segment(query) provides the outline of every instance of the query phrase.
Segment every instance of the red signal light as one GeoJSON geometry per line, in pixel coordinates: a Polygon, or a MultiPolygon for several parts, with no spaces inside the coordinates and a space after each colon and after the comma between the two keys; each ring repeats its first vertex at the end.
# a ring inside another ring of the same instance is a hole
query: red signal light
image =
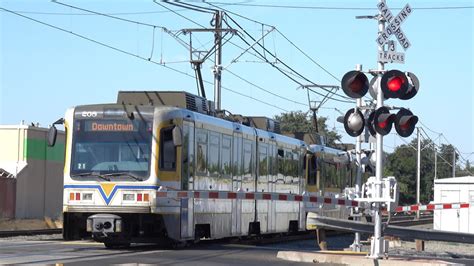
{"type": "Polygon", "coordinates": [[[384,107],[381,107],[376,110],[373,118],[374,124],[374,128],[376,132],[382,135],[387,135],[391,131],[392,125],[395,119],[395,115],[394,115],[390,113],[388,108],[384,107]]]}
{"type": "Polygon", "coordinates": [[[380,85],[385,98],[402,98],[406,94],[409,87],[408,77],[402,72],[398,70],[391,70],[383,74],[381,79],[381,83],[380,85]]]}
{"type": "Polygon", "coordinates": [[[385,129],[387,126],[387,120],[382,120],[384,121],[378,121],[378,127],[383,128],[381,129],[385,129]]]}
{"type": "Polygon", "coordinates": [[[403,85],[404,81],[401,77],[397,76],[390,79],[389,80],[387,85],[389,90],[395,92],[401,89],[402,85],[403,85]]]}

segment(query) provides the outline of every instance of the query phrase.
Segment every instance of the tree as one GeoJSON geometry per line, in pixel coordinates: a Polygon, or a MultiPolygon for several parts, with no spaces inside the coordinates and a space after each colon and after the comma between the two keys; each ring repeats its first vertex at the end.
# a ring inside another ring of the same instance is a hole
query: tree
{"type": "MultiPolygon", "coordinates": [[[[454,147],[451,145],[442,144],[439,150],[438,156],[438,160],[437,173],[438,178],[448,178],[452,177],[452,169],[453,153],[454,147]]],[[[458,158],[458,157],[457,153],[456,156],[456,162],[458,158]]]]}
{"type": "MultiPolygon", "coordinates": [[[[280,122],[280,129],[282,132],[297,133],[295,132],[310,133],[316,133],[312,124],[311,120],[305,112],[299,111],[292,111],[288,113],[283,113],[274,117],[275,120],[280,122]]],[[[326,141],[328,146],[334,146],[336,141],[340,141],[341,137],[335,131],[329,130],[326,124],[327,118],[325,117],[320,117],[317,119],[318,125],[319,134],[326,137],[326,141]]]]}
{"type": "MultiPolygon", "coordinates": [[[[397,179],[400,190],[399,199],[401,205],[413,204],[416,203],[416,191],[417,169],[417,139],[414,139],[410,144],[397,147],[393,153],[388,155],[384,175],[387,176],[392,175],[397,179]]],[[[433,143],[429,140],[422,140],[421,145],[422,149],[421,153],[420,186],[420,202],[427,203],[433,199],[434,160],[434,156],[433,143]]]]}

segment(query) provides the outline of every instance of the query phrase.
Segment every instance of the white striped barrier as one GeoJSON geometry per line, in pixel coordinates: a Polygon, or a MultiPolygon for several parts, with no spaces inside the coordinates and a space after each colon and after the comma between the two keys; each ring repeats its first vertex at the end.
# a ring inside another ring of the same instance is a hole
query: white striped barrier
{"type": "Polygon", "coordinates": [[[185,198],[208,199],[231,199],[254,200],[270,200],[287,201],[306,202],[333,205],[340,205],[352,207],[362,207],[360,203],[356,201],[345,199],[328,197],[312,196],[299,195],[287,193],[276,193],[254,192],[237,192],[215,191],[156,191],[156,198],[174,198],[178,199],[185,198]]]}
{"type": "MultiPolygon", "coordinates": [[[[325,205],[339,205],[351,207],[365,208],[365,204],[358,201],[351,200],[340,198],[313,196],[300,195],[288,193],[276,193],[254,192],[238,192],[216,191],[164,191],[160,190],[156,192],[156,198],[169,198],[180,199],[184,198],[207,199],[230,199],[253,200],[268,200],[289,201],[302,202],[317,203],[325,205]]],[[[440,203],[438,204],[419,205],[401,206],[396,207],[395,212],[416,211],[427,211],[449,209],[453,209],[470,208],[470,203],[440,203]]]]}
{"type": "Polygon", "coordinates": [[[397,207],[395,211],[395,212],[414,211],[426,211],[437,210],[450,209],[454,209],[469,208],[471,204],[467,203],[441,203],[437,204],[419,205],[401,206],[397,207]]]}

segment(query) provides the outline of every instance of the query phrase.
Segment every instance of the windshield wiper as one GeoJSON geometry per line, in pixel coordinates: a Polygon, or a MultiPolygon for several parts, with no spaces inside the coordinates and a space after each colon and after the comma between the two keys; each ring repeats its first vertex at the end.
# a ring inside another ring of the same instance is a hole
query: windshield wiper
{"type": "Polygon", "coordinates": [[[143,181],[143,179],[129,172],[116,172],[114,173],[110,173],[102,175],[103,177],[114,176],[125,176],[129,177],[138,181],[143,181]]]}
{"type": "Polygon", "coordinates": [[[80,173],[71,175],[71,177],[89,176],[97,177],[107,181],[110,181],[110,179],[105,176],[107,175],[101,175],[100,173],[96,172],[83,172],[85,173],[80,173]]]}

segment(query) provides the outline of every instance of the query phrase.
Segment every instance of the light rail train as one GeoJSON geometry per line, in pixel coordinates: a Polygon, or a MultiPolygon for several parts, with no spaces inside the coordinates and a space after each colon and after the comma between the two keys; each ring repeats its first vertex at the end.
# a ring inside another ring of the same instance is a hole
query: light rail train
{"type": "MultiPolygon", "coordinates": [[[[110,247],[124,246],[138,242],[164,242],[177,243],[195,240],[277,233],[285,233],[305,230],[306,211],[309,203],[293,201],[246,199],[188,198],[156,197],[157,193],[165,191],[255,192],[284,193],[296,195],[341,195],[343,188],[354,185],[355,173],[350,156],[345,152],[318,145],[310,145],[301,140],[278,134],[278,125],[272,120],[260,117],[248,118],[233,116],[232,121],[211,115],[210,104],[203,98],[184,92],[120,92],[117,103],[78,106],[67,110],[65,117],[54,124],[64,123],[66,133],[66,143],[64,175],[63,218],[63,237],[67,240],[78,239],[90,236],[110,247]]],[[[346,207],[321,207],[322,214],[335,217],[347,215],[346,207]]],[[[50,144],[55,145],[56,128],[52,125],[49,136],[50,144]]]]}

